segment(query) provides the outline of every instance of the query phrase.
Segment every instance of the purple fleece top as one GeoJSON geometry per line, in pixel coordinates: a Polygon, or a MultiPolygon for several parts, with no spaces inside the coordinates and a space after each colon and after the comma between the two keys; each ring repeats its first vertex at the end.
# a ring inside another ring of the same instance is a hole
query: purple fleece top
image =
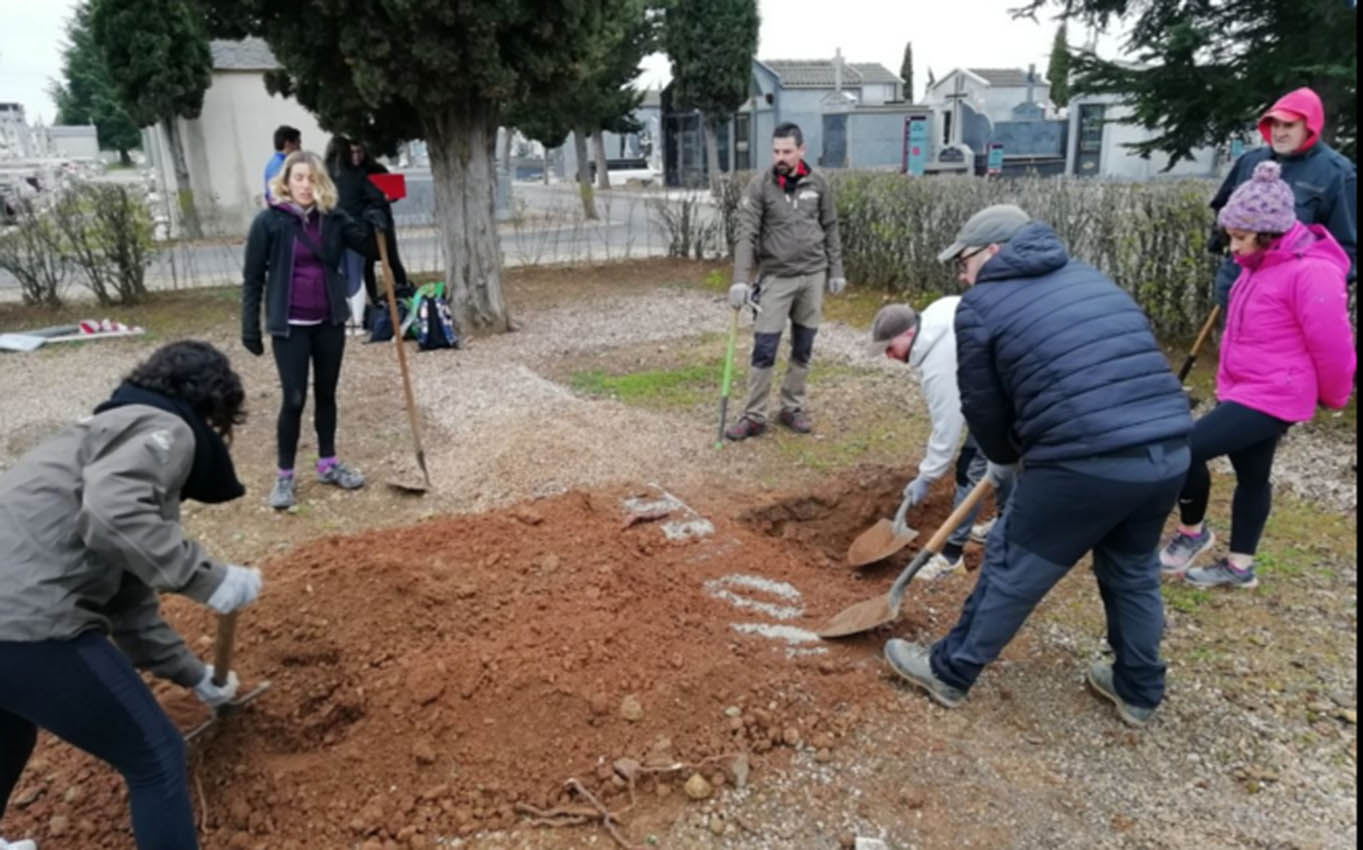
{"type": "MultiPolygon", "coordinates": [[[[327,321],[330,314],[324,265],[322,261],[303,238],[295,238],[293,246],[293,265],[290,289],[288,318],[291,322],[314,323],[327,321]]],[[[275,204],[278,209],[286,211],[299,218],[306,234],[320,247],[322,243],[322,230],[320,213],[315,206],[306,213],[293,203],[275,204]]]]}

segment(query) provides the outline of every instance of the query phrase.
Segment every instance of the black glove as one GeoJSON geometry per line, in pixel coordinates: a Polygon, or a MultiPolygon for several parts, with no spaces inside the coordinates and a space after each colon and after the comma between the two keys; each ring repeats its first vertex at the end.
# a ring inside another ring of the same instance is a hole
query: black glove
{"type": "Polygon", "coordinates": [[[242,346],[255,356],[261,356],[264,352],[264,348],[262,340],[259,336],[242,336],[242,346]]]}
{"type": "Polygon", "coordinates": [[[370,207],[365,209],[362,215],[363,220],[377,231],[382,231],[388,228],[387,217],[382,209],[378,207],[370,207]]]}

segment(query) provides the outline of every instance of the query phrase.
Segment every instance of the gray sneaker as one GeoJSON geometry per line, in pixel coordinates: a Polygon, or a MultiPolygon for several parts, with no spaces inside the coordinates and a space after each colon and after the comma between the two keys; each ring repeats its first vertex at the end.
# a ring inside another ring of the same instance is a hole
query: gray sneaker
{"type": "Polygon", "coordinates": [[[279,475],[269,497],[269,503],[271,507],[282,510],[293,507],[296,503],[296,480],[294,475],[279,475]]]}
{"type": "Polygon", "coordinates": [[[1129,725],[1135,727],[1143,727],[1149,720],[1156,709],[1139,707],[1128,703],[1120,697],[1115,688],[1111,662],[1099,661],[1090,666],[1087,681],[1093,690],[1113,703],[1121,719],[1129,725]]]}
{"type": "Polygon", "coordinates": [[[1184,578],[1187,583],[1199,587],[1207,588],[1219,586],[1227,586],[1248,589],[1256,588],[1258,584],[1253,566],[1245,570],[1235,568],[1224,558],[1210,566],[1194,568],[1187,571],[1184,578]]]}
{"type": "Polygon", "coordinates": [[[884,657],[892,669],[901,677],[926,691],[936,702],[948,708],[955,708],[963,702],[966,696],[966,692],[942,682],[932,671],[930,661],[930,650],[926,647],[897,638],[892,638],[885,644],[884,657]]]}
{"type": "Polygon", "coordinates": [[[1185,572],[1194,560],[1213,546],[1216,537],[1205,524],[1200,535],[1193,536],[1177,531],[1159,553],[1161,572],[1167,574],[1180,574],[1185,572]]]}
{"type": "Polygon", "coordinates": [[[348,490],[357,489],[364,486],[365,480],[362,474],[358,471],[350,468],[340,462],[336,462],[325,471],[318,474],[318,478],[322,483],[334,485],[348,490]]]}

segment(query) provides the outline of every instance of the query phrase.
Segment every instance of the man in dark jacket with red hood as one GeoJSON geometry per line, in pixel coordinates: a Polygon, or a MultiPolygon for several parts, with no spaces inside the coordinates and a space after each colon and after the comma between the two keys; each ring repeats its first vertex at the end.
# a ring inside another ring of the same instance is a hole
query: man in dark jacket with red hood
{"type": "MultiPolygon", "coordinates": [[[[1296,201],[1295,212],[1297,219],[1306,225],[1323,224],[1349,256],[1351,264],[1346,278],[1351,288],[1356,277],[1356,168],[1353,162],[1319,139],[1324,123],[1324,110],[1321,99],[1312,89],[1304,87],[1285,94],[1260,119],[1258,127],[1267,145],[1247,152],[1236,161],[1210,205],[1218,213],[1239,185],[1248,181],[1259,163],[1271,158],[1281,164],[1281,178],[1292,187],[1296,201]]],[[[1240,272],[1240,268],[1228,254],[1218,268],[1214,286],[1216,301],[1224,309],[1228,306],[1230,289],[1240,272]]],[[[1219,229],[1210,246],[1214,253],[1222,253],[1227,245],[1219,229]]]]}

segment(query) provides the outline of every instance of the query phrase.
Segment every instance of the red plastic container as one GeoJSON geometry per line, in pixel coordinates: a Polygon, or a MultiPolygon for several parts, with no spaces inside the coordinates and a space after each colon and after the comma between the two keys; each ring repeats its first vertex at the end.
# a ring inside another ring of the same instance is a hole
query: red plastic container
{"type": "Polygon", "coordinates": [[[406,197],[405,175],[394,173],[378,173],[369,175],[369,180],[380,189],[391,203],[406,197]]]}

